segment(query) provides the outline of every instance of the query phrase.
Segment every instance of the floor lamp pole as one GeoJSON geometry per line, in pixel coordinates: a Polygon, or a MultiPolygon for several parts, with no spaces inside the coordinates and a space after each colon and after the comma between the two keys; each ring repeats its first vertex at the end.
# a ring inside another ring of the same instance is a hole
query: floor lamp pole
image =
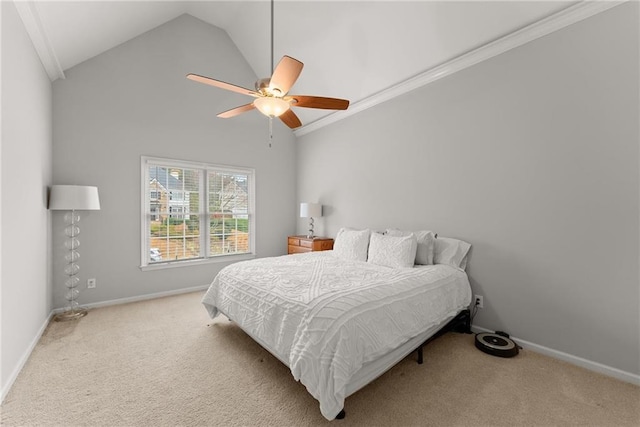
{"type": "Polygon", "coordinates": [[[77,224],[80,220],[80,215],[74,210],[69,211],[64,217],[66,225],[65,230],[65,234],[68,238],[65,242],[65,247],[68,251],[65,255],[66,264],[64,271],[67,277],[65,284],[67,290],[65,297],[68,303],[63,312],[58,314],[54,318],[55,321],[63,321],[74,320],[82,317],[87,314],[87,310],[78,306],[77,298],[80,292],[77,288],[80,280],[77,275],[80,269],[77,263],[80,255],[77,249],[80,243],[77,237],[80,233],[80,229],[77,224]]]}

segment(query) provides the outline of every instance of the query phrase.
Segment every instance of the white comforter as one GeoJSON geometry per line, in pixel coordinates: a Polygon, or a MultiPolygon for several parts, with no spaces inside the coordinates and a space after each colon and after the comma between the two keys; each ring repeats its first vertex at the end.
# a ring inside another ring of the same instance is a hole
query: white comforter
{"type": "Polygon", "coordinates": [[[326,251],[244,261],[225,267],[215,278],[202,301],[212,318],[222,312],[239,325],[251,336],[289,366],[295,379],[303,383],[311,395],[319,401],[321,413],[330,421],[343,409],[346,386],[353,375],[366,363],[376,359],[469,305],[472,294],[465,271],[442,265],[426,266],[404,269],[393,269],[364,262],[341,260],[333,256],[331,251],[326,251]]]}

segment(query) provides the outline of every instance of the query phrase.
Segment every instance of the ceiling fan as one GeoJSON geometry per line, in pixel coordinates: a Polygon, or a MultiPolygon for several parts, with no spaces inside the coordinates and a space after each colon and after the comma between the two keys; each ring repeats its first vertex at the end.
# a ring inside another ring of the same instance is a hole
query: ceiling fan
{"type": "Polygon", "coordinates": [[[234,108],[218,114],[219,118],[229,118],[257,108],[263,114],[271,118],[277,117],[290,128],[294,129],[303,125],[297,115],[292,111],[291,107],[297,107],[339,110],[347,110],[350,101],[342,99],[303,95],[288,95],[289,91],[298,78],[305,64],[289,56],[284,55],[274,70],[273,65],[273,0],[271,0],[271,56],[272,74],[270,78],[259,79],[255,84],[255,90],[249,89],[201,75],[191,73],[187,75],[188,79],[220,88],[240,93],[254,97],[253,102],[234,108]]]}

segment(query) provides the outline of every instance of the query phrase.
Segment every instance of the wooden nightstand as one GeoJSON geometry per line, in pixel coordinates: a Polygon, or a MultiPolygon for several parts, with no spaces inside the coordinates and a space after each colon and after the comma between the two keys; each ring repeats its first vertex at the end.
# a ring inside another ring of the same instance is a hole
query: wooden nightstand
{"type": "Polygon", "coordinates": [[[330,238],[318,237],[309,238],[303,235],[297,236],[288,236],[288,254],[301,253],[306,252],[317,251],[332,250],[333,248],[334,240],[330,238]]]}

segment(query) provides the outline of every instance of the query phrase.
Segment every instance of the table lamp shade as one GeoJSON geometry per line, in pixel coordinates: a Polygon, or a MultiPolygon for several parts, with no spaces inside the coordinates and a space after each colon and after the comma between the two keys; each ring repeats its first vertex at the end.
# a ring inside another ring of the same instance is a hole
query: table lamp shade
{"type": "Polygon", "coordinates": [[[300,203],[300,217],[305,218],[322,217],[322,205],[315,203],[300,203]]]}
{"type": "Polygon", "coordinates": [[[49,209],[54,210],[100,210],[100,204],[97,187],[93,186],[65,185],[53,185],[51,189],[49,203],[49,209]]]}

